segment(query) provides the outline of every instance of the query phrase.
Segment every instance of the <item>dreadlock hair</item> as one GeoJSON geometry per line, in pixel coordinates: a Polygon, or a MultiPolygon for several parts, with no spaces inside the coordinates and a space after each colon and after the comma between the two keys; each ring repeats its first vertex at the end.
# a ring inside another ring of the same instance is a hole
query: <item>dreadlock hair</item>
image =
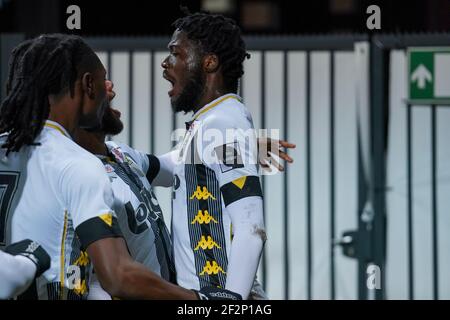
{"type": "Polygon", "coordinates": [[[246,52],[246,47],[241,35],[241,30],[234,20],[219,14],[211,14],[202,12],[191,14],[186,7],[180,7],[186,16],[178,19],[171,25],[186,34],[189,39],[197,43],[204,54],[211,53],[217,55],[224,80],[226,89],[234,93],[237,92],[239,78],[244,74],[243,67],[243,62],[246,58],[250,58],[250,54],[246,52]]]}
{"type": "Polygon", "coordinates": [[[0,106],[0,133],[9,132],[6,142],[1,146],[7,149],[7,154],[12,151],[19,151],[23,145],[38,145],[33,141],[41,131],[50,111],[48,95],[63,95],[69,90],[73,98],[75,82],[84,72],[92,72],[101,66],[101,62],[90,47],[79,36],[59,34],[48,34],[23,42],[12,51],[9,63],[9,72],[6,85],[6,97],[0,106]]]}

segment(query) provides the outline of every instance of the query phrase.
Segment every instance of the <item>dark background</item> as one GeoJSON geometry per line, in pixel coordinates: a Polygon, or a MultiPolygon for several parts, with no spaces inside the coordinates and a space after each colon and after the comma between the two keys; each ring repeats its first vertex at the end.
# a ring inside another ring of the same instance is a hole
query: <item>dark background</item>
{"type": "Polygon", "coordinates": [[[76,31],[77,34],[86,35],[168,35],[172,33],[171,22],[182,15],[179,4],[187,5],[192,12],[208,8],[208,4],[220,2],[227,4],[223,13],[237,20],[246,34],[297,34],[367,32],[366,23],[367,16],[366,9],[370,4],[378,4],[381,9],[382,32],[441,32],[450,30],[450,0],[412,0],[408,1],[388,0],[299,0],[292,1],[262,0],[194,0],[190,1],[174,0],[153,1],[147,0],[129,0],[123,1],[89,0],[0,0],[0,32],[24,32],[28,37],[47,32],[69,32],[66,28],[66,8],[73,3],[81,7],[81,31],[76,31]]]}

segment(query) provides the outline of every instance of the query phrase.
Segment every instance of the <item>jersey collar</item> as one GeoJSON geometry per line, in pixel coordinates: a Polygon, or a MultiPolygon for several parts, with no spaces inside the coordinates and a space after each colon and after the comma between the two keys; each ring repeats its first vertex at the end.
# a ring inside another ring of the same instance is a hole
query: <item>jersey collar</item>
{"type": "Polygon", "coordinates": [[[53,129],[59,132],[63,135],[70,139],[72,139],[70,135],[64,127],[58,123],[54,121],[48,120],[46,120],[44,125],[45,127],[53,129]]]}
{"type": "Polygon", "coordinates": [[[242,98],[239,96],[235,94],[230,93],[217,98],[203,107],[194,114],[191,121],[195,121],[196,120],[202,115],[218,105],[226,100],[231,99],[235,99],[241,102],[242,98]]]}

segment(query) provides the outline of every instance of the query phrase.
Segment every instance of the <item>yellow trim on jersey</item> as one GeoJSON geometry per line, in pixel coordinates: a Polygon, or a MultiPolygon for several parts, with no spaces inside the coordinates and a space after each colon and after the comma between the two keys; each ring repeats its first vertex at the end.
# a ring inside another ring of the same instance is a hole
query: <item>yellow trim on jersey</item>
{"type": "Polygon", "coordinates": [[[192,121],[196,120],[199,116],[205,113],[214,107],[226,100],[231,98],[239,101],[239,100],[236,96],[232,95],[230,95],[222,98],[213,103],[209,106],[202,110],[196,115],[195,116],[192,120],[192,121]]]}
{"type": "Polygon", "coordinates": [[[234,236],[233,233],[233,226],[231,222],[230,225],[230,240],[232,241],[234,236]]]}
{"type": "Polygon", "coordinates": [[[46,122],[45,125],[47,127],[53,128],[54,129],[58,131],[65,136],[68,137],[67,135],[61,128],[54,124],[46,122]]]}
{"type": "Polygon", "coordinates": [[[232,183],[240,189],[242,190],[244,186],[247,179],[247,176],[245,176],[240,178],[239,178],[232,181],[232,183]]]}
{"type": "Polygon", "coordinates": [[[60,267],[60,290],[61,288],[60,295],[61,293],[60,299],[63,300],[64,293],[65,265],[65,241],[67,234],[67,226],[68,214],[67,210],[65,210],[64,217],[63,236],[62,234],[61,246],[60,267]]]}
{"type": "Polygon", "coordinates": [[[98,217],[110,227],[112,227],[112,213],[110,212],[103,214],[98,217]]]}

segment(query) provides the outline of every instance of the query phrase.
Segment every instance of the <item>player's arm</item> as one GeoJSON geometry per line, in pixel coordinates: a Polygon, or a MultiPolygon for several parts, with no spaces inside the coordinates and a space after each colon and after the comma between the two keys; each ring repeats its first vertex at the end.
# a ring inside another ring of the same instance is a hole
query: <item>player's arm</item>
{"type": "Polygon", "coordinates": [[[136,162],[140,168],[145,174],[149,182],[152,186],[171,187],[173,184],[173,174],[179,150],[173,150],[169,152],[159,156],[144,153],[138,150],[134,149],[129,146],[124,144],[120,144],[121,149],[126,152],[129,153],[136,162]]]}
{"type": "MultiPolygon", "coordinates": [[[[210,163],[210,168],[213,169],[219,182],[221,194],[228,213],[231,219],[233,235],[231,245],[227,271],[226,289],[239,293],[245,300],[248,296],[255,278],[256,273],[265,239],[265,232],[263,220],[263,207],[262,192],[257,167],[257,145],[255,133],[252,129],[251,124],[242,122],[234,123],[240,119],[229,119],[227,124],[224,119],[212,118],[211,122],[205,125],[205,129],[212,128],[221,132],[224,144],[220,145],[214,142],[215,163],[210,163]],[[241,126],[234,133],[227,131],[237,125],[241,126]]],[[[211,148],[207,140],[205,150],[199,150],[204,160],[210,153],[211,148]]],[[[220,141],[220,137],[214,137],[211,141],[220,141]]],[[[205,147],[205,141],[202,142],[205,147]]]]}
{"type": "Polygon", "coordinates": [[[169,152],[159,156],[157,156],[158,161],[160,165],[157,173],[155,175],[153,172],[154,178],[151,182],[153,186],[172,187],[173,181],[174,169],[176,165],[176,160],[180,150],[176,149],[169,152]]]}
{"type": "Polygon", "coordinates": [[[50,258],[43,248],[35,242],[28,240],[24,240],[11,245],[5,248],[5,252],[0,251],[0,299],[8,299],[16,296],[24,292],[29,286],[35,278],[39,276],[50,267],[50,258]]]}
{"type": "Polygon", "coordinates": [[[126,299],[156,299],[160,300],[164,299],[177,300],[175,299],[192,300],[203,299],[208,300],[217,299],[215,294],[220,293],[220,299],[224,299],[224,294],[227,294],[229,300],[240,300],[241,296],[233,292],[227,290],[216,288],[203,288],[199,291],[189,290],[175,285],[161,278],[141,264],[137,263],[129,256],[125,242],[122,238],[114,238],[110,237],[96,241],[89,245],[87,251],[93,263],[98,278],[104,290],[114,297],[126,299]]]}
{"type": "MultiPolygon", "coordinates": [[[[230,215],[233,229],[233,238],[231,244],[231,249],[227,273],[226,289],[236,292],[240,294],[247,299],[252,288],[266,237],[263,216],[263,202],[261,196],[244,197],[228,205],[227,210],[230,215]]],[[[247,177],[248,180],[253,177],[247,177]]]]}
{"type": "Polygon", "coordinates": [[[113,195],[110,183],[105,173],[102,164],[94,158],[95,161],[78,162],[69,166],[60,178],[60,187],[69,211],[72,215],[75,231],[83,246],[86,250],[93,264],[94,270],[104,290],[112,296],[125,299],[195,299],[197,295],[192,291],[181,288],[167,282],[154,273],[132,260],[122,236],[115,213],[110,209],[113,202],[113,195]]]}
{"type": "Polygon", "coordinates": [[[65,171],[61,178],[60,186],[69,210],[72,214],[75,230],[82,245],[86,250],[93,264],[94,269],[103,289],[112,296],[124,299],[194,299],[199,297],[198,293],[174,285],[161,278],[155,273],[133,260],[130,256],[125,242],[122,237],[115,214],[110,208],[113,201],[113,195],[110,183],[101,163],[97,162],[76,163],[75,171],[72,167],[65,171]]]}
{"type": "Polygon", "coordinates": [[[96,241],[89,245],[87,251],[96,271],[97,276],[103,288],[112,296],[121,298],[132,299],[197,299],[196,295],[193,291],[182,288],[165,281],[156,274],[152,272],[142,265],[132,260],[127,250],[126,244],[122,238],[114,238],[110,237],[96,241]]]}

